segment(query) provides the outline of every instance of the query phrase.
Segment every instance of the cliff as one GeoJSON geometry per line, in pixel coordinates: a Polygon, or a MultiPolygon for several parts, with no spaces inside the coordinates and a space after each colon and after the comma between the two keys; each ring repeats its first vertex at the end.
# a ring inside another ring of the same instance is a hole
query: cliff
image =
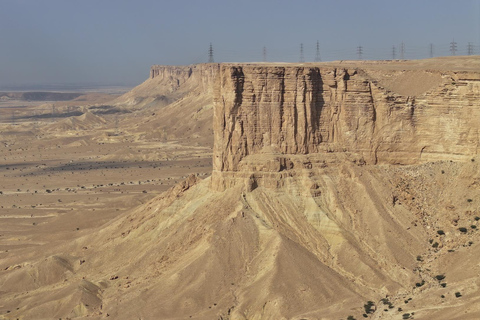
{"type": "Polygon", "coordinates": [[[209,95],[212,91],[214,79],[218,68],[218,64],[198,64],[200,65],[180,66],[165,66],[155,65],[151,67],[149,78],[146,81],[120,97],[115,102],[116,105],[125,106],[138,109],[148,107],[162,107],[183,98],[188,95],[196,95],[205,94],[209,95]]]}
{"type": "Polygon", "coordinates": [[[220,68],[214,93],[214,188],[222,189],[230,185],[222,180],[236,172],[255,172],[257,168],[248,164],[253,155],[264,154],[277,154],[274,166],[260,171],[282,171],[294,168],[292,159],[287,155],[339,153],[349,155],[352,160],[370,164],[417,164],[435,160],[469,159],[477,153],[480,101],[480,74],[472,71],[459,72],[421,69],[413,71],[399,70],[379,70],[366,67],[351,67],[304,65],[239,65],[223,64],[220,68]],[[415,95],[402,95],[386,88],[397,88],[403,93],[415,79],[425,80],[410,89],[415,95]],[[398,79],[401,83],[395,83],[389,78],[398,79]]]}
{"type": "Polygon", "coordinates": [[[131,127],[130,131],[156,139],[164,140],[186,140],[190,143],[211,147],[213,143],[212,125],[213,109],[213,94],[214,80],[218,71],[218,64],[200,64],[202,65],[179,66],[151,66],[150,77],[143,83],[114,101],[115,106],[127,113],[139,111],[143,116],[129,116],[127,123],[131,127]]]}

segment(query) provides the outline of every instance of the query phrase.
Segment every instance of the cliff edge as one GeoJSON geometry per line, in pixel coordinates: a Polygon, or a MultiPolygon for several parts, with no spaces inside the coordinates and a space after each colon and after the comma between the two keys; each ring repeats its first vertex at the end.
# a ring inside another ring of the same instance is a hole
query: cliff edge
{"type": "Polygon", "coordinates": [[[274,154],[281,155],[279,162],[272,170],[281,171],[294,168],[289,155],[331,153],[345,153],[353,160],[371,164],[418,164],[436,160],[462,160],[469,159],[478,152],[478,133],[480,109],[480,73],[472,71],[458,72],[419,68],[414,71],[403,69],[401,64],[395,69],[390,65],[381,72],[378,65],[341,67],[327,65],[291,65],[222,64],[220,68],[214,93],[214,187],[221,189],[231,184],[225,181],[236,172],[249,171],[248,158],[260,154],[274,154]],[[415,95],[402,95],[390,89],[402,92],[411,92],[415,95]]]}

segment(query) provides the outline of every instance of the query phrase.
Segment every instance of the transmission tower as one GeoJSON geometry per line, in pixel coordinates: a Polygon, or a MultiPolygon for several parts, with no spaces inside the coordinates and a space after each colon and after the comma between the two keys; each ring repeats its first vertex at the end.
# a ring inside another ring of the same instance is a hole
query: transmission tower
{"type": "Polygon", "coordinates": [[[320,62],[321,60],[320,52],[320,48],[319,41],[317,41],[316,46],[316,51],[315,62],[320,62]]]}
{"type": "Polygon", "coordinates": [[[400,48],[400,59],[403,60],[405,59],[405,45],[403,41],[402,42],[400,48]]]}
{"type": "Polygon", "coordinates": [[[357,48],[357,53],[359,61],[360,60],[362,60],[363,52],[363,46],[359,45],[357,48]]]}
{"type": "Polygon", "coordinates": [[[209,63],[213,63],[214,62],[213,51],[213,47],[211,43],[210,42],[209,52],[208,50],[209,55],[209,59],[208,61],[209,63]]]}
{"type": "Polygon", "coordinates": [[[266,62],[267,60],[267,50],[265,46],[263,48],[263,62],[266,62]]]}
{"type": "Polygon", "coordinates": [[[454,40],[453,38],[453,40],[450,44],[450,49],[451,55],[455,56],[456,54],[457,48],[457,44],[454,40]]]}
{"type": "Polygon", "coordinates": [[[474,47],[472,42],[469,42],[467,46],[467,54],[469,55],[473,55],[474,53],[474,47]]]}
{"type": "Polygon", "coordinates": [[[392,47],[392,60],[395,60],[396,58],[396,48],[394,44],[392,47]]]}
{"type": "Polygon", "coordinates": [[[430,51],[429,49],[430,53],[430,58],[433,58],[434,56],[434,45],[432,44],[430,44],[430,51]]]}
{"type": "Polygon", "coordinates": [[[300,57],[299,61],[300,63],[304,63],[305,62],[304,55],[303,43],[301,43],[300,46],[300,57]]]}

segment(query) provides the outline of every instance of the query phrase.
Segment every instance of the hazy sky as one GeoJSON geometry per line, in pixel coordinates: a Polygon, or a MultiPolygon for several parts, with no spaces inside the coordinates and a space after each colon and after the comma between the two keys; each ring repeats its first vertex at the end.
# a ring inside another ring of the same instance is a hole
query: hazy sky
{"type": "Polygon", "coordinates": [[[405,45],[404,58],[424,58],[429,56],[429,45],[434,44],[434,55],[449,55],[450,42],[457,41],[458,55],[467,53],[468,41],[474,45],[475,53],[480,54],[480,0],[363,0],[276,0],[191,0],[139,0],[133,1],[107,0],[0,0],[0,86],[11,85],[68,83],[137,84],[147,79],[151,64],[186,64],[207,62],[209,43],[213,44],[215,61],[263,61],[262,50],[266,47],[268,61],[299,61],[300,43],[304,44],[305,61],[314,61],[318,39],[322,60],[356,59],[357,46],[362,45],[365,59],[392,59],[392,46],[396,47],[397,58],[400,58],[401,42],[405,45]]]}

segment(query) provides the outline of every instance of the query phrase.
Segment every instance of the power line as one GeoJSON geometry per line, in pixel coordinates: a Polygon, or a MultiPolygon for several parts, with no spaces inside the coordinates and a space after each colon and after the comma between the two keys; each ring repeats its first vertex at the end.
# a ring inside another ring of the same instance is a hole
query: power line
{"type": "Polygon", "coordinates": [[[357,53],[359,60],[362,60],[363,52],[363,46],[359,45],[357,48],[357,53]]]}
{"type": "Polygon", "coordinates": [[[474,47],[472,42],[469,42],[467,46],[467,51],[468,53],[466,54],[470,55],[473,55],[474,53],[474,47]]]}
{"type": "Polygon", "coordinates": [[[455,56],[456,54],[457,48],[457,44],[454,39],[453,40],[450,44],[450,49],[451,55],[455,56]]]}
{"type": "Polygon", "coordinates": [[[267,60],[267,50],[265,46],[263,48],[263,62],[266,62],[267,60]]]}
{"type": "Polygon", "coordinates": [[[300,46],[300,57],[299,61],[300,63],[304,63],[305,61],[304,54],[303,43],[301,43],[300,46]]]}
{"type": "Polygon", "coordinates": [[[317,41],[316,46],[316,51],[315,62],[320,62],[321,60],[320,52],[320,48],[319,41],[317,41]]]}
{"type": "Polygon", "coordinates": [[[403,60],[405,59],[405,45],[403,41],[402,41],[400,49],[400,59],[403,60]]]}
{"type": "Polygon", "coordinates": [[[214,61],[213,52],[213,48],[212,43],[210,43],[209,52],[208,50],[209,56],[208,62],[210,63],[213,63],[214,61]]]}
{"type": "MultiPolygon", "coordinates": [[[[394,45],[390,44],[374,46],[368,46],[368,51],[359,43],[355,46],[348,45],[335,47],[320,47],[319,41],[315,41],[309,45],[304,43],[282,48],[278,50],[265,46],[249,49],[242,47],[242,49],[226,48],[215,48],[214,57],[212,44],[212,57],[216,61],[234,62],[249,61],[283,61],[287,62],[314,61],[355,60],[359,59],[363,60],[370,59],[380,60],[401,59],[401,41],[394,45]],[[262,55],[265,47],[266,54],[262,55]],[[321,52],[316,51],[321,48],[321,52]]],[[[419,59],[442,56],[476,54],[480,54],[479,46],[475,41],[469,42],[465,41],[464,45],[458,45],[454,40],[452,44],[447,37],[446,41],[437,43],[429,42],[422,44],[409,43],[408,49],[404,41],[404,48],[403,59],[419,59]]]]}

